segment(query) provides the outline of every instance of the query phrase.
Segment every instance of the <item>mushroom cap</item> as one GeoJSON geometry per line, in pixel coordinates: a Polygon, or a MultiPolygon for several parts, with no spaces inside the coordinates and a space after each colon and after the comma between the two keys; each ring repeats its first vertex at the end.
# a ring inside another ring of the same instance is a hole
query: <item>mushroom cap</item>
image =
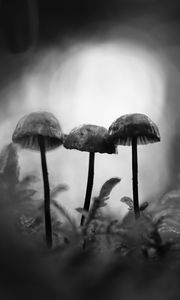
{"type": "Polygon", "coordinates": [[[116,153],[116,148],[114,144],[109,140],[109,136],[108,132],[106,128],[100,126],[87,124],[84,124],[80,126],[73,129],[66,137],[64,143],[64,147],[68,149],[76,149],[81,151],[92,152],[107,153],[109,154],[116,153]]]}
{"type": "Polygon", "coordinates": [[[132,138],[135,137],[137,138],[137,144],[145,144],[159,142],[160,140],[160,134],[157,126],[149,117],[144,114],[136,113],[132,114],[127,114],[122,116],[115,120],[109,128],[109,135],[116,145],[118,144],[121,145],[126,145],[130,146],[132,143],[132,138]]]}
{"type": "Polygon", "coordinates": [[[51,150],[56,148],[62,144],[63,138],[62,130],[58,121],[52,113],[46,112],[34,112],[27,115],[26,115],[20,119],[16,127],[12,137],[13,142],[20,144],[22,147],[27,149],[40,151],[39,150],[38,136],[42,136],[44,137],[45,145],[45,149],[47,150],[51,150]]]}

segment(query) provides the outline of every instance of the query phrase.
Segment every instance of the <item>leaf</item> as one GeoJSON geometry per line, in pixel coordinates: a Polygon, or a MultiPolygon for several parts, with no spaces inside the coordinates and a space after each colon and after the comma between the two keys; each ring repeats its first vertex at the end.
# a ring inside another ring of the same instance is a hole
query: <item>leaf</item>
{"type": "Polygon", "coordinates": [[[44,221],[44,217],[41,215],[38,216],[37,215],[32,225],[30,225],[34,228],[41,225],[44,221]]]}
{"type": "MultiPolygon", "coordinates": [[[[103,202],[105,203],[101,202],[102,203],[98,206],[102,208],[108,205],[106,204],[108,203],[103,202]]],[[[105,199],[108,200],[110,198],[105,199]]]]}
{"type": "Polygon", "coordinates": [[[60,184],[56,186],[52,189],[51,193],[51,197],[54,198],[60,193],[64,191],[67,191],[68,190],[68,186],[65,184],[60,184]]]}
{"type": "Polygon", "coordinates": [[[165,194],[160,201],[160,202],[162,205],[169,204],[169,202],[170,202],[174,203],[173,202],[179,206],[178,203],[180,199],[180,191],[178,188],[177,190],[173,190],[165,194]]]}
{"type": "Polygon", "coordinates": [[[3,172],[4,167],[7,161],[8,156],[8,152],[9,144],[7,145],[5,145],[2,149],[0,153],[0,172],[3,172]]]}
{"type": "Polygon", "coordinates": [[[86,210],[80,207],[78,208],[75,209],[75,210],[85,217],[87,217],[88,213],[86,210]]]}
{"type": "Polygon", "coordinates": [[[12,188],[12,186],[19,183],[19,178],[20,170],[18,162],[18,159],[17,150],[14,144],[12,143],[11,143],[7,146],[6,151],[7,151],[7,155],[4,156],[4,153],[3,155],[5,158],[5,163],[2,174],[5,181],[6,180],[12,188]]]}
{"type": "Polygon", "coordinates": [[[178,208],[172,207],[174,208],[168,207],[170,208],[167,207],[163,208],[160,212],[159,210],[156,214],[155,212],[154,219],[158,219],[163,216],[164,218],[169,219],[176,220],[180,221],[180,209],[178,208]]]}
{"type": "Polygon", "coordinates": [[[164,214],[153,217],[153,222],[155,226],[155,227],[160,228],[161,225],[162,227],[163,222],[165,222],[166,215],[162,215],[164,214]]]}
{"type": "Polygon", "coordinates": [[[116,185],[121,181],[121,179],[116,177],[117,178],[112,178],[105,182],[102,187],[99,194],[99,198],[101,198],[101,199],[109,196],[112,190],[115,186],[116,185]]]}
{"type": "Polygon", "coordinates": [[[180,235],[180,231],[178,231],[176,227],[172,226],[169,226],[165,223],[163,224],[162,225],[159,229],[159,232],[165,232],[174,233],[178,235],[180,235]]]}
{"type": "Polygon", "coordinates": [[[144,202],[140,205],[140,211],[144,211],[149,205],[150,204],[146,201],[144,202]]]}
{"type": "Polygon", "coordinates": [[[53,204],[55,208],[64,216],[71,226],[74,231],[77,231],[75,222],[72,217],[71,217],[66,209],[59,203],[58,203],[53,199],[51,200],[52,206],[53,204]]]}
{"type": "Polygon", "coordinates": [[[34,217],[30,217],[25,215],[21,215],[19,219],[19,220],[22,226],[23,225],[25,227],[30,227],[34,224],[35,220],[35,218],[34,217]]]}
{"type": "Polygon", "coordinates": [[[133,200],[129,197],[124,196],[124,198],[123,196],[120,200],[121,202],[126,204],[127,205],[129,210],[131,211],[134,210],[133,200]]]}
{"type": "Polygon", "coordinates": [[[37,182],[37,177],[36,176],[32,174],[33,175],[28,175],[23,178],[20,182],[21,187],[27,187],[29,185],[33,182],[33,184],[36,180],[37,182]]]}
{"type": "Polygon", "coordinates": [[[18,198],[25,199],[26,198],[30,198],[34,196],[37,192],[37,191],[33,189],[29,189],[19,190],[20,189],[17,190],[18,194],[18,198]]]}
{"type": "Polygon", "coordinates": [[[106,202],[109,198],[109,196],[112,190],[116,185],[116,184],[120,182],[121,179],[117,178],[112,178],[106,181],[103,185],[100,191],[99,196],[94,198],[94,201],[91,207],[87,218],[85,224],[86,226],[94,219],[98,216],[99,216],[98,212],[100,208],[104,207],[106,206],[106,202]]]}

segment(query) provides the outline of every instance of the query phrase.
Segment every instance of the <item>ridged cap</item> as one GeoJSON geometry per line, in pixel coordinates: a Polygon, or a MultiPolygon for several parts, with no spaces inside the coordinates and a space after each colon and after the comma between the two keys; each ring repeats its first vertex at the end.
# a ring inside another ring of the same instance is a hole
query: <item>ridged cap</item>
{"type": "Polygon", "coordinates": [[[12,137],[13,142],[20,144],[22,148],[30,149],[39,151],[38,134],[44,137],[45,145],[46,150],[51,150],[56,148],[61,145],[63,140],[63,136],[61,128],[59,122],[52,113],[46,112],[33,112],[21,118],[16,127],[12,137]]]}
{"type": "Polygon", "coordinates": [[[137,113],[133,113],[135,114],[127,114],[122,116],[115,120],[109,128],[109,133],[111,140],[113,140],[116,145],[131,145],[132,143],[132,138],[135,137],[137,138],[137,144],[145,144],[159,142],[160,140],[160,134],[157,125],[147,116],[143,114],[137,113]]]}

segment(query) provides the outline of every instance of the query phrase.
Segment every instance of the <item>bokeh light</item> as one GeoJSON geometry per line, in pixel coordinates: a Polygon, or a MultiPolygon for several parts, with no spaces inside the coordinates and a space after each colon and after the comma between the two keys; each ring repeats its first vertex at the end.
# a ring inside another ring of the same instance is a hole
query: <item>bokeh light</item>
{"type": "MultiPolygon", "coordinates": [[[[122,114],[138,112],[147,114],[159,127],[162,137],[162,143],[139,147],[139,189],[141,202],[148,198],[162,192],[167,183],[168,178],[167,165],[163,162],[167,161],[168,152],[166,146],[170,139],[170,135],[164,139],[164,133],[166,126],[162,116],[165,100],[165,92],[166,72],[159,56],[132,42],[123,40],[118,42],[88,43],[82,43],[71,46],[64,52],[57,48],[48,50],[41,54],[30,69],[26,72],[15,88],[9,93],[8,97],[18,98],[19,108],[17,115],[12,112],[10,130],[14,127],[20,117],[25,113],[38,110],[48,110],[55,114],[59,120],[65,133],[69,132],[72,128],[83,123],[90,123],[104,126],[108,128],[113,121],[122,114]]],[[[51,181],[55,184],[61,182],[66,183],[70,190],[59,196],[59,201],[70,210],[78,206],[82,206],[86,187],[88,160],[88,153],[66,150],[62,147],[57,150],[48,154],[49,170],[51,181]]],[[[132,196],[131,179],[131,149],[127,147],[119,147],[119,155],[96,155],[95,170],[95,178],[93,196],[97,195],[102,184],[108,179],[116,176],[122,178],[122,182],[114,189],[108,208],[119,215],[123,213],[125,207],[118,202],[123,195],[132,196]]],[[[29,172],[39,172],[39,179],[41,175],[39,155],[26,151],[21,151],[20,155],[21,173],[22,177],[29,172]]],[[[17,101],[13,101],[9,107],[9,111],[14,112],[17,101]]]]}

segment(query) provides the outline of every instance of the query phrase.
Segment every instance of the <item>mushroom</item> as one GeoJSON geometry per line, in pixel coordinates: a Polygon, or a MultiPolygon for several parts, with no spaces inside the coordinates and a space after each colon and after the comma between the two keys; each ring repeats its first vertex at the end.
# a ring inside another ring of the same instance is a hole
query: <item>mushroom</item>
{"type": "MultiPolygon", "coordinates": [[[[73,129],[66,137],[64,143],[65,148],[70,149],[74,149],[89,152],[89,163],[88,176],[86,192],[84,204],[84,210],[89,211],[90,202],[93,184],[94,176],[94,170],[95,154],[96,152],[103,153],[107,153],[109,154],[116,153],[116,148],[113,143],[110,142],[108,132],[106,128],[95,125],[85,124],[80,126],[73,129]]],[[[83,226],[85,219],[82,214],[80,225],[83,226]]]]}
{"type": "Polygon", "coordinates": [[[139,202],[138,197],[138,166],[137,149],[137,145],[159,142],[160,140],[160,134],[157,126],[150,118],[143,114],[137,113],[132,114],[127,114],[122,116],[115,120],[109,128],[109,132],[110,138],[116,145],[128,145],[128,146],[132,145],[132,163],[133,185],[133,197],[134,207],[135,219],[139,218],[140,214],[139,202]]]}
{"type": "Polygon", "coordinates": [[[52,246],[52,229],[51,224],[50,201],[50,191],[49,184],[47,167],[46,158],[46,151],[54,149],[58,147],[62,144],[63,136],[60,125],[58,121],[52,113],[46,112],[36,112],[26,115],[21,118],[16,127],[12,137],[13,142],[20,144],[22,148],[38,151],[40,151],[41,157],[42,172],[44,185],[44,206],[45,222],[46,242],[48,247],[51,248],[52,246]]]}

